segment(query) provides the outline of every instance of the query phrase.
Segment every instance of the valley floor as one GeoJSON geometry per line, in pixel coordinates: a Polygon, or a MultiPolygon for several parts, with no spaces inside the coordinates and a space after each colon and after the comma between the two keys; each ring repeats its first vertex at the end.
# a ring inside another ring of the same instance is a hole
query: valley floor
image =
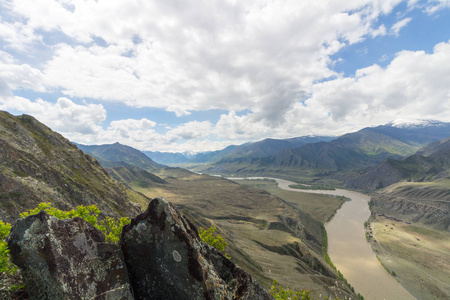
{"type": "Polygon", "coordinates": [[[450,234],[445,231],[432,230],[416,224],[408,224],[397,219],[377,215],[371,216],[367,229],[367,233],[371,235],[370,241],[373,248],[382,264],[391,274],[395,275],[397,280],[412,294],[419,299],[450,299],[450,234]]]}
{"type": "Polygon", "coordinates": [[[167,184],[143,188],[135,186],[133,188],[149,197],[164,197],[170,201],[199,226],[206,227],[213,225],[229,244],[227,251],[234,261],[268,288],[275,278],[282,286],[298,290],[310,290],[313,299],[319,299],[328,296],[332,299],[339,297],[343,299],[356,297],[343,282],[337,279],[337,275],[326,263],[322,255],[322,225],[309,215],[296,209],[303,208],[322,220],[326,220],[341,203],[341,199],[319,195],[306,195],[298,193],[282,199],[270,194],[264,190],[242,185],[226,179],[190,173],[185,175],[177,174],[158,174],[166,180],[167,184]],[[282,221],[285,216],[305,228],[294,234],[282,221]]]}

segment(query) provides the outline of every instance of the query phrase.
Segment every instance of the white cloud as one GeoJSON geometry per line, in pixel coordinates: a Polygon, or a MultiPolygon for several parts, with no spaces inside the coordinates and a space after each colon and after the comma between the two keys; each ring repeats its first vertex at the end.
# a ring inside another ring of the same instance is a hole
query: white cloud
{"type": "Polygon", "coordinates": [[[402,116],[419,119],[437,119],[446,120],[450,119],[449,77],[450,71],[450,43],[441,43],[435,46],[433,53],[428,54],[423,51],[405,51],[399,52],[394,60],[385,68],[375,65],[357,71],[353,78],[339,78],[327,82],[316,84],[313,89],[312,97],[307,101],[307,107],[320,112],[330,112],[330,119],[335,126],[349,126],[363,127],[367,124],[382,124],[402,116]]]}
{"type": "Polygon", "coordinates": [[[384,24],[383,24],[378,27],[378,28],[371,31],[371,35],[373,38],[379,36],[383,36],[387,34],[387,32],[386,28],[384,24]]]}
{"type": "Polygon", "coordinates": [[[425,7],[425,11],[429,14],[433,14],[440,10],[447,8],[450,8],[450,0],[429,0],[428,3],[429,5],[425,7]]]}
{"type": "Polygon", "coordinates": [[[101,144],[119,142],[142,150],[165,151],[193,151],[197,152],[202,151],[215,150],[228,142],[228,141],[213,142],[207,139],[212,138],[211,133],[211,123],[194,121],[182,124],[170,130],[164,134],[157,132],[154,128],[157,124],[151,120],[143,119],[139,120],[128,119],[124,120],[112,121],[106,130],[102,130],[95,136],[91,136],[79,135],[76,131],[69,135],[76,141],[88,144],[101,144]]]}
{"type": "Polygon", "coordinates": [[[277,126],[271,126],[256,118],[256,112],[239,117],[233,112],[222,115],[214,130],[219,137],[234,140],[258,140],[269,136],[279,138],[307,135],[312,132],[316,134],[341,134],[371,125],[381,125],[398,118],[423,119],[436,119],[446,121],[450,120],[450,83],[448,74],[450,74],[450,43],[441,43],[435,46],[433,53],[428,54],[423,51],[405,51],[399,52],[391,63],[385,69],[376,64],[363,69],[359,69],[353,77],[341,77],[313,85],[311,97],[302,103],[297,103],[284,114],[282,122],[277,126]]]}
{"type": "Polygon", "coordinates": [[[54,55],[44,65],[45,82],[48,87],[62,90],[67,96],[122,102],[134,107],[156,107],[175,112],[178,117],[197,110],[224,109],[238,111],[248,108],[269,123],[276,124],[282,122],[283,114],[308,94],[314,81],[336,75],[329,67],[333,62],[328,58],[347,44],[359,42],[367,37],[385,34],[385,26],[373,27],[379,15],[390,13],[400,0],[382,1],[359,0],[345,1],[320,1],[309,3],[293,0],[268,2],[263,4],[259,1],[234,2],[186,1],[174,3],[165,1],[90,1],[16,0],[10,2],[10,11],[15,15],[28,20],[21,25],[20,32],[60,32],[72,40],[72,44],[60,44],[54,47],[54,55]],[[101,38],[107,45],[95,45],[94,38],[101,38]]]}
{"type": "Polygon", "coordinates": [[[40,70],[34,68],[27,64],[17,64],[14,59],[11,55],[5,52],[0,50],[0,82],[4,90],[9,90],[9,92],[3,92],[9,94],[12,90],[21,89],[25,89],[44,92],[46,89],[43,83],[44,79],[44,76],[40,70]]]}
{"type": "Polygon", "coordinates": [[[408,17],[409,18],[405,18],[397,22],[391,27],[391,31],[394,35],[398,36],[401,29],[407,25],[412,19],[408,17]]]}
{"type": "Polygon", "coordinates": [[[166,135],[166,139],[171,142],[181,140],[202,139],[208,137],[211,133],[211,123],[207,121],[200,122],[196,121],[192,121],[181,125],[169,131],[166,135]]]}
{"type": "Polygon", "coordinates": [[[387,54],[383,54],[379,59],[380,62],[383,62],[389,59],[389,56],[387,54]]]}
{"type": "Polygon", "coordinates": [[[100,133],[102,129],[98,124],[106,119],[106,111],[102,105],[89,104],[85,103],[79,105],[67,98],[59,98],[56,103],[49,102],[42,99],[38,99],[33,101],[20,97],[11,97],[0,101],[0,109],[5,110],[12,109],[22,111],[33,116],[51,128],[65,135],[69,136],[74,132],[81,135],[96,135],[100,133]]]}
{"type": "Polygon", "coordinates": [[[4,22],[0,22],[0,38],[4,41],[7,46],[7,48],[11,48],[15,50],[22,51],[30,51],[31,45],[38,42],[42,42],[42,37],[34,32],[32,28],[20,22],[8,23],[4,22]]]}
{"type": "Polygon", "coordinates": [[[33,101],[20,97],[0,98],[0,110],[13,110],[22,111],[33,116],[51,128],[73,141],[86,144],[101,144],[119,142],[142,150],[181,151],[189,150],[198,151],[216,150],[229,142],[222,141],[212,142],[206,139],[212,135],[212,124],[206,121],[202,122],[194,121],[182,124],[170,130],[165,134],[160,134],[155,131],[156,122],[145,118],[139,119],[122,119],[113,121],[104,129],[102,125],[106,118],[107,113],[104,107],[98,104],[89,104],[85,102],[78,104],[65,97],[60,98],[54,103],[41,99],[33,101]]]}
{"type": "MultiPolygon", "coordinates": [[[[345,77],[329,68],[336,62],[330,58],[342,49],[365,39],[392,34],[397,35],[412,20],[406,17],[388,28],[379,21],[391,13],[402,0],[328,0],[309,2],[293,0],[279,1],[156,1],[124,0],[120,1],[50,0],[7,0],[0,3],[0,40],[4,45],[0,53],[0,86],[1,108],[17,109],[34,115],[54,129],[74,140],[86,143],[106,143],[118,141],[141,149],[168,150],[212,150],[230,143],[273,137],[297,136],[311,133],[330,134],[352,128],[382,123],[406,115],[444,119],[449,117],[449,43],[437,44],[434,53],[401,51],[386,68],[375,65],[357,71],[354,77],[345,77]],[[194,121],[179,125],[163,134],[157,132],[158,124],[148,119],[137,120],[128,117],[105,124],[107,102],[119,102],[134,107],[151,107],[164,109],[180,116],[203,110],[221,109],[226,111],[216,124],[194,121]],[[48,92],[60,90],[68,98],[59,98],[56,103],[39,99],[33,101],[13,96],[17,90],[48,92]],[[98,104],[80,103],[76,99],[95,99],[98,104]],[[36,51],[26,51],[37,44],[36,51]]],[[[428,1],[428,6],[422,7],[423,1],[409,0],[408,8],[419,7],[431,14],[450,5],[448,0],[428,1]]]]}
{"type": "Polygon", "coordinates": [[[153,121],[149,120],[145,118],[143,118],[139,120],[131,119],[125,119],[111,122],[111,128],[119,128],[138,129],[148,129],[153,127],[157,124],[153,121]]]}

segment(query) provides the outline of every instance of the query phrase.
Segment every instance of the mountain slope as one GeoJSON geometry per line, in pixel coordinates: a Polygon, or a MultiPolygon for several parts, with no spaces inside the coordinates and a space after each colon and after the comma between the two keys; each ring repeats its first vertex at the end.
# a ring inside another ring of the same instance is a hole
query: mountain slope
{"type": "Polygon", "coordinates": [[[129,165],[125,163],[122,164],[124,165],[107,168],[106,170],[112,177],[133,189],[137,187],[140,188],[147,188],[158,185],[168,183],[161,178],[138,167],[129,165]]]}
{"type": "Polygon", "coordinates": [[[287,141],[293,144],[297,147],[312,143],[324,142],[328,142],[333,140],[337,138],[337,136],[314,136],[310,135],[312,136],[305,136],[290,138],[284,140],[287,141]]]}
{"type": "Polygon", "coordinates": [[[383,134],[391,137],[409,145],[416,145],[420,147],[431,142],[443,139],[450,136],[450,123],[431,120],[423,120],[422,122],[410,124],[396,124],[396,122],[391,122],[383,126],[378,126],[373,128],[372,130],[383,134]]]}
{"type": "Polygon", "coordinates": [[[372,209],[373,212],[378,212],[411,222],[418,222],[434,229],[442,230],[450,232],[450,181],[447,179],[446,181],[434,182],[399,182],[391,185],[386,188],[377,191],[373,194],[372,199],[373,206],[372,209]]]}
{"type": "Polygon", "coordinates": [[[421,149],[415,154],[403,159],[398,160],[394,159],[389,159],[375,166],[362,171],[356,176],[347,180],[346,187],[371,191],[385,187],[403,180],[420,182],[421,181],[435,181],[447,177],[450,173],[450,138],[432,143],[421,149]]]}
{"type": "Polygon", "coordinates": [[[306,136],[302,137],[298,137],[286,139],[278,139],[268,138],[260,141],[247,143],[237,146],[230,146],[222,150],[216,151],[214,155],[205,160],[201,158],[203,154],[198,154],[188,161],[192,163],[199,162],[207,163],[208,162],[215,162],[218,164],[236,162],[249,161],[250,159],[266,157],[274,154],[282,150],[295,148],[306,144],[324,141],[328,141],[334,139],[334,137],[320,136],[312,137],[314,136],[306,136]]]}
{"type": "Polygon", "coordinates": [[[108,175],[96,160],[85,154],[65,138],[50,129],[29,115],[14,116],[6,112],[0,112],[0,219],[11,221],[18,217],[20,212],[36,207],[39,202],[51,202],[58,208],[67,210],[79,205],[89,205],[96,204],[104,213],[114,216],[133,216],[139,212],[139,207],[132,203],[131,200],[143,203],[149,202],[147,198],[127,189],[108,175]]]}
{"type": "Polygon", "coordinates": [[[258,142],[251,143],[247,143],[236,147],[230,151],[222,158],[217,162],[219,163],[239,161],[244,161],[249,159],[269,156],[282,150],[288,148],[294,148],[297,146],[290,142],[283,140],[272,139],[268,138],[258,142]]]}
{"type": "Polygon", "coordinates": [[[433,123],[432,127],[416,127],[400,128],[389,125],[365,128],[357,132],[346,134],[332,141],[309,144],[292,150],[298,161],[300,157],[306,161],[305,165],[309,165],[315,168],[323,168],[335,171],[363,167],[390,157],[399,157],[413,154],[422,146],[433,141],[450,136],[450,123],[433,123]]]}
{"type": "Polygon", "coordinates": [[[95,145],[87,145],[75,144],[84,152],[90,154],[96,158],[98,158],[106,164],[109,162],[124,162],[130,165],[133,165],[148,171],[153,172],[164,168],[166,167],[155,162],[146,155],[140,151],[129,146],[123,145],[119,143],[113,143],[115,144],[95,145]]]}

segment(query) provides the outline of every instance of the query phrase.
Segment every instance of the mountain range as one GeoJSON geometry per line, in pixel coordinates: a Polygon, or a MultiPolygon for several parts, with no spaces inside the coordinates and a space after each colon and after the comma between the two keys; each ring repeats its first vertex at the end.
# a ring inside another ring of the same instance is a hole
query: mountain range
{"type": "MultiPolygon", "coordinates": [[[[282,140],[276,139],[267,139],[237,146],[232,145],[218,151],[201,153],[189,157],[185,154],[159,153],[163,159],[170,157],[184,161],[189,169],[206,173],[250,175],[274,175],[294,179],[303,179],[312,182],[328,182],[362,190],[376,190],[402,180],[410,180],[417,181],[438,176],[435,172],[442,173],[440,177],[445,176],[447,164],[445,160],[449,143],[444,139],[450,137],[450,123],[431,121],[424,123],[404,125],[393,122],[381,126],[365,128],[356,132],[346,134],[337,138],[323,136],[319,137],[300,137],[282,140]]],[[[80,149],[92,155],[114,176],[125,184],[136,180],[143,184],[150,184],[149,180],[157,183],[163,180],[152,173],[169,169],[167,166],[157,163],[149,157],[150,152],[146,151],[142,152],[131,147],[116,143],[108,145],[94,145],[89,146],[77,144],[80,149]],[[144,179],[136,178],[138,172],[144,179]],[[143,174],[141,169],[151,174],[143,174]]]]}
{"type": "Polygon", "coordinates": [[[268,138],[261,141],[254,142],[250,142],[240,145],[231,145],[221,150],[204,152],[195,154],[181,153],[161,152],[144,151],[142,152],[158,163],[170,165],[177,164],[192,164],[211,163],[219,161],[225,162],[240,161],[250,158],[259,158],[271,155],[287,148],[294,148],[302,146],[309,143],[314,143],[322,141],[331,141],[337,137],[325,136],[303,136],[286,139],[278,139],[268,138]]]}
{"type": "MultiPolygon", "coordinates": [[[[288,146],[284,148],[282,143],[278,142],[271,147],[264,147],[274,141],[268,140],[241,146],[241,149],[252,148],[250,154],[244,155],[245,151],[233,151],[243,154],[234,156],[229,153],[216,161],[200,165],[189,166],[190,169],[202,172],[211,173],[253,175],[283,174],[290,175],[295,179],[295,174],[307,171],[313,175],[320,178],[327,176],[340,179],[335,175],[372,166],[389,158],[398,159],[412,154],[429,143],[450,137],[450,123],[438,122],[430,122],[426,124],[403,126],[399,127],[393,124],[365,128],[356,132],[346,134],[333,140],[310,143],[297,147],[288,146]]],[[[344,182],[342,177],[340,182],[344,182]]]]}

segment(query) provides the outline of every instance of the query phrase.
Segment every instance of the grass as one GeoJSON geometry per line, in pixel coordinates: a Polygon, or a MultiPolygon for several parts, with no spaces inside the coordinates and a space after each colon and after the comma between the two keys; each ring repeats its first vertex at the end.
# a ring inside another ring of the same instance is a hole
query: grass
{"type": "Polygon", "coordinates": [[[333,187],[328,186],[324,185],[312,185],[296,184],[292,184],[294,185],[289,185],[290,188],[300,189],[307,190],[335,190],[335,188],[333,187]]]}
{"type": "Polygon", "coordinates": [[[397,280],[411,293],[419,299],[450,299],[450,233],[443,231],[432,230],[416,224],[408,224],[387,219],[383,217],[370,218],[370,226],[373,233],[372,246],[383,266],[392,274],[394,273],[397,280]]]}

